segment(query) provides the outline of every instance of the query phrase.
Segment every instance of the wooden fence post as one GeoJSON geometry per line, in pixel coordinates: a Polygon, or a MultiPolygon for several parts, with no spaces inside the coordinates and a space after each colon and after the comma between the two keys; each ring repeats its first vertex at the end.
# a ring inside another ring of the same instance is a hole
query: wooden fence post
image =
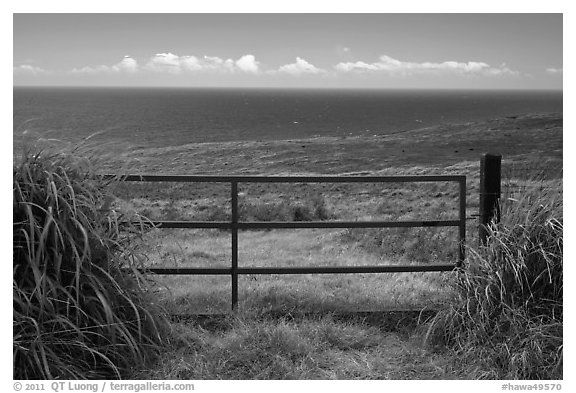
{"type": "Polygon", "coordinates": [[[481,245],[486,245],[488,234],[487,226],[493,221],[499,222],[500,218],[501,177],[501,155],[486,153],[481,157],[480,180],[480,192],[479,215],[480,224],[479,227],[479,239],[481,245]]]}
{"type": "Polygon", "coordinates": [[[232,225],[231,232],[231,305],[232,311],[235,311],[238,301],[238,223],[239,219],[238,204],[238,182],[233,180],[231,183],[231,221],[232,225]]]}

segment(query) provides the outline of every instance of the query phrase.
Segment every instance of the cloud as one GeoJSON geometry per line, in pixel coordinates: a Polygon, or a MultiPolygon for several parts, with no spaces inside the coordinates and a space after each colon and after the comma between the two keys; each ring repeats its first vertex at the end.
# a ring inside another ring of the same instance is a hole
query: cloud
{"type": "Polygon", "coordinates": [[[144,67],[145,70],[161,73],[178,74],[188,72],[205,72],[226,73],[241,72],[255,74],[259,72],[259,64],[254,55],[249,54],[242,56],[236,61],[213,56],[204,56],[202,59],[195,56],[181,56],[171,53],[159,53],[150,58],[144,67]]]}
{"type": "Polygon", "coordinates": [[[45,74],[48,72],[47,71],[39,67],[30,65],[28,64],[23,64],[12,68],[14,69],[13,70],[14,75],[38,75],[45,74]]]}
{"type": "Polygon", "coordinates": [[[125,56],[122,61],[112,67],[115,71],[120,72],[125,71],[123,72],[133,73],[138,71],[138,65],[135,59],[129,56],[125,56]]]}
{"type": "Polygon", "coordinates": [[[89,75],[104,74],[137,73],[137,72],[167,74],[181,74],[197,72],[220,73],[236,73],[257,74],[261,73],[260,64],[252,54],[246,54],[235,60],[229,58],[225,59],[214,56],[208,56],[198,57],[190,55],[186,56],[180,56],[170,52],[158,53],[149,58],[143,65],[139,65],[135,59],[129,56],[125,56],[119,63],[112,65],[107,65],[87,66],[80,68],[74,68],[70,72],[74,74],[85,74],[89,75]]]}
{"type": "Polygon", "coordinates": [[[171,53],[159,53],[150,58],[150,59],[145,66],[145,69],[157,72],[177,73],[181,72],[180,60],[179,56],[175,55],[171,53]]]}
{"type": "Polygon", "coordinates": [[[563,74],[563,69],[561,68],[548,68],[544,71],[546,71],[546,73],[554,75],[559,74],[563,74]]]}
{"type": "Polygon", "coordinates": [[[180,66],[183,71],[197,71],[202,69],[202,67],[198,58],[194,56],[183,56],[181,57],[180,58],[180,66]]]}
{"type": "Polygon", "coordinates": [[[447,61],[439,63],[435,62],[408,62],[398,60],[386,55],[381,55],[377,62],[369,63],[360,61],[352,62],[343,62],[339,63],[334,67],[337,72],[349,73],[383,72],[392,75],[399,75],[403,76],[428,73],[472,75],[498,76],[511,75],[519,75],[519,73],[510,69],[504,64],[498,67],[493,67],[486,63],[473,61],[465,62],[447,61]]]}
{"type": "Polygon", "coordinates": [[[255,56],[254,56],[250,54],[243,56],[235,62],[236,66],[241,70],[247,73],[257,74],[259,71],[259,64],[260,63],[255,60],[255,56]]]}
{"type": "Polygon", "coordinates": [[[224,60],[217,58],[208,58],[200,59],[195,56],[181,56],[168,52],[170,53],[160,53],[155,55],[150,58],[144,67],[145,70],[161,73],[178,74],[185,72],[191,72],[200,71],[208,69],[216,69],[221,68],[224,60]]]}
{"type": "Polygon", "coordinates": [[[298,76],[304,74],[320,74],[325,72],[324,70],[316,67],[314,65],[299,57],[297,57],[295,63],[283,65],[277,70],[281,73],[285,73],[298,76]]]}
{"type": "Polygon", "coordinates": [[[218,57],[210,56],[204,56],[203,60],[200,62],[203,71],[218,72],[233,72],[235,69],[235,62],[231,59],[227,59],[225,60],[218,57]]]}
{"type": "Polygon", "coordinates": [[[72,73],[77,74],[100,74],[105,73],[109,74],[118,73],[128,73],[130,74],[138,72],[139,68],[137,61],[133,58],[129,56],[125,56],[119,63],[111,66],[104,65],[94,66],[87,66],[80,68],[75,68],[71,70],[72,73]]]}
{"type": "MultiPolygon", "coordinates": [[[[94,75],[98,74],[119,75],[139,74],[144,76],[153,74],[172,75],[210,74],[217,75],[246,75],[277,76],[281,75],[302,76],[317,76],[337,78],[347,75],[387,75],[392,77],[427,76],[465,76],[488,77],[504,77],[527,76],[511,69],[505,64],[495,66],[479,61],[467,61],[419,62],[403,61],[383,54],[375,62],[353,61],[341,61],[328,70],[317,67],[303,58],[296,57],[295,62],[283,65],[275,69],[267,69],[259,62],[253,54],[245,54],[236,59],[211,56],[178,55],[171,52],[164,52],[155,54],[139,63],[134,57],[126,56],[115,65],[104,65],[90,66],[71,70],[75,74],[94,75]]],[[[14,75],[21,74],[38,75],[47,71],[30,65],[14,66],[14,75]]],[[[352,57],[352,50],[348,47],[340,46],[339,50],[348,57],[352,57]]],[[[547,68],[546,73],[551,74],[562,74],[562,68],[547,68]]]]}
{"type": "Polygon", "coordinates": [[[337,45],[335,48],[336,54],[340,57],[346,59],[350,59],[352,55],[352,50],[350,47],[341,45],[337,45]]]}

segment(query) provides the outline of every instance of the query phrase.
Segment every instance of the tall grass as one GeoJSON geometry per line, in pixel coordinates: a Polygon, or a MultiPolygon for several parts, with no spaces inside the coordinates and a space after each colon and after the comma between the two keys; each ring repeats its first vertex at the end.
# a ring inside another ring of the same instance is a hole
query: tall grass
{"type": "Polygon", "coordinates": [[[15,379],[52,379],[119,378],[153,357],[162,341],[163,320],[150,302],[143,278],[135,271],[138,261],[131,247],[131,237],[139,234],[139,228],[122,222],[122,218],[109,210],[105,189],[106,184],[94,174],[89,162],[70,154],[26,151],[14,165],[13,177],[13,375],[15,379]],[[130,275],[121,269],[133,267],[130,275]]]}
{"type": "Polygon", "coordinates": [[[562,186],[559,182],[548,188],[526,186],[504,199],[501,223],[493,223],[489,228],[489,236],[486,246],[468,250],[467,267],[460,273],[456,288],[459,296],[449,307],[438,314],[429,326],[427,337],[428,343],[444,343],[454,348],[474,365],[473,374],[479,378],[514,379],[562,379],[563,335],[563,217],[562,186]]]}

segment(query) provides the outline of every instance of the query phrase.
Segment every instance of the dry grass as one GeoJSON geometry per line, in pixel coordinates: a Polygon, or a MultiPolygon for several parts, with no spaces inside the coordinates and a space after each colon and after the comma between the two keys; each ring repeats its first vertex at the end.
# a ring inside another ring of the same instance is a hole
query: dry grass
{"type": "MultiPolygon", "coordinates": [[[[316,310],[333,311],[403,309],[432,306],[443,301],[451,295],[448,281],[453,279],[449,273],[391,273],[385,274],[361,274],[255,275],[241,276],[239,280],[239,309],[262,308],[277,310],[316,310]]],[[[239,237],[239,266],[245,267],[330,266],[360,266],[406,263],[410,264],[415,262],[384,257],[371,253],[351,244],[341,242],[342,231],[322,230],[243,231],[239,237]]],[[[222,231],[215,231],[207,233],[181,230],[164,230],[150,234],[142,251],[148,254],[148,265],[156,267],[230,267],[230,235],[222,231]]],[[[159,290],[163,305],[174,313],[225,312],[230,309],[230,278],[226,276],[173,277],[167,276],[154,279],[160,284],[159,290]]]]}
{"type": "Polygon", "coordinates": [[[304,379],[449,379],[459,376],[455,372],[450,360],[429,353],[397,332],[386,332],[378,326],[365,323],[359,318],[347,321],[338,320],[329,314],[298,319],[283,317],[272,317],[265,313],[248,312],[236,317],[231,316],[216,323],[213,318],[210,324],[175,324],[175,340],[151,376],[147,370],[142,376],[146,378],[173,379],[259,379],[271,380],[304,379]]]}

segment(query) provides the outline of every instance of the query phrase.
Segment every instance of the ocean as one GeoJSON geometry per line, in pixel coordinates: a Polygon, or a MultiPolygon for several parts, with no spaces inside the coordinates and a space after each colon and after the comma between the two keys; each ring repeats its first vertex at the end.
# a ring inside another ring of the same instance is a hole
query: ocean
{"type": "Polygon", "coordinates": [[[27,137],[47,138],[76,143],[97,132],[103,132],[93,139],[109,142],[125,143],[136,148],[175,146],[190,143],[209,142],[296,139],[323,136],[341,136],[382,135],[441,124],[470,122],[531,113],[562,112],[562,91],[542,91],[352,90],[254,89],[181,89],[147,88],[53,88],[13,87],[13,138],[15,148],[27,137]]]}

